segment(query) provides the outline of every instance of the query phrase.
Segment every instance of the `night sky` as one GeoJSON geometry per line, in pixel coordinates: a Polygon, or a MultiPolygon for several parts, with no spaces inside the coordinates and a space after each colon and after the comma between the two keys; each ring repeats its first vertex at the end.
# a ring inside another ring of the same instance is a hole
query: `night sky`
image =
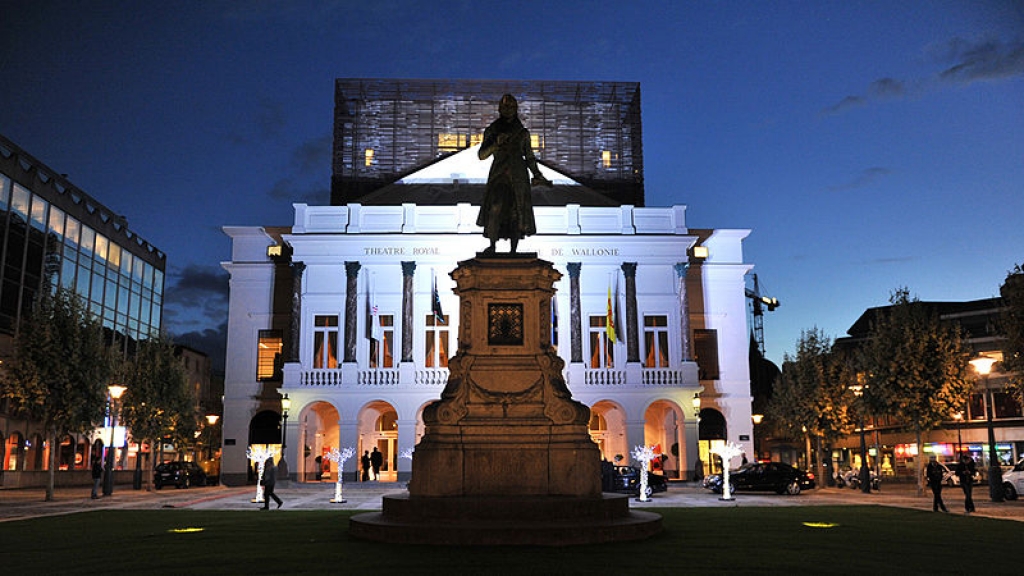
{"type": "Polygon", "coordinates": [[[219,264],[231,258],[223,225],[290,225],[293,202],[329,204],[334,79],[342,77],[589,80],[641,82],[647,206],[687,205],[687,224],[694,228],[751,228],[744,250],[766,293],[782,302],[764,321],[768,357],[777,363],[794,348],[801,331],[817,326],[831,337],[841,336],[867,307],[886,305],[891,291],[902,286],[922,300],[967,300],[994,297],[1007,272],[1024,259],[1024,2],[1009,0],[874,2],[841,1],[573,2],[252,1],[112,2],[0,0],[0,132],[127,220],[131,229],[168,254],[165,324],[171,333],[216,357],[222,354],[227,308],[227,276],[219,264]]]}

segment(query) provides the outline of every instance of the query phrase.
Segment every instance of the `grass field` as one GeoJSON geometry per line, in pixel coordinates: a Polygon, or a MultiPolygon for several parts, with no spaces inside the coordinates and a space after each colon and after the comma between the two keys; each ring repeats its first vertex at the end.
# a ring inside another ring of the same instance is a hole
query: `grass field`
{"type": "Polygon", "coordinates": [[[896,574],[962,574],[983,575],[1024,573],[1024,523],[875,506],[806,507],[666,508],[657,510],[664,518],[664,533],[646,541],[562,548],[401,546],[353,540],[346,533],[351,511],[242,512],[189,510],[149,510],[99,511],[0,524],[0,570],[4,575],[37,574],[361,574],[536,574],[828,574],[833,576],[856,573],[873,576],[896,574]]]}

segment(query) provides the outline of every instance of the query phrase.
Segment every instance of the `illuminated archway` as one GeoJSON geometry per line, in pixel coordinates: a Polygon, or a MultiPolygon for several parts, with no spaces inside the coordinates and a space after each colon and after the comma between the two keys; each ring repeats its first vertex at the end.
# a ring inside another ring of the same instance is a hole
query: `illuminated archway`
{"type": "Polygon", "coordinates": [[[622,464],[629,459],[630,448],[627,444],[626,431],[626,415],[624,409],[616,403],[608,400],[597,401],[591,408],[591,417],[589,430],[592,440],[598,445],[602,459],[613,463],[622,464]],[[622,462],[615,462],[616,455],[624,457],[622,462]]]}
{"type": "Polygon", "coordinates": [[[340,446],[339,413],[333,405],[327,402],[314,402],[303,408],[299,416],[302,457],[300,466],[297,471],[299,480],[307,482],[335,482],[340,472],[337,468],[337,464],[324,457],[334,449],[342,450],[349,446],[340,446]]]}
{"type": "Polygon", "coordinates": [[[644,421],[645,445],[655,446],[656,451],[662,454],[662,458],[652,461],[651,468],[653,472],[663,474],[670,478],[682,479],[687,466],[688,456],[685,449],[686,443],[685,427],[683,411],[677,403],[666,400],[659,400],[652,403],[645,412],[644,421]]]}
{"type": "MultiPolygon", "coordinates": [[[[393,482],[397,480],[398,436],[398,417],[396,409],[389,403],[384,401],[376,401],[368,404],[361,410],[358,419],[358,429],[359,445],[356,451],[358,459],[365,453],[372,454],[375,447],[381,454],[382,463],[378,480],[382,481],[393,482]]],[[[360,478],[363,473],[360,467],[360,478]]],[[[371,480],[373,473],[371,469],[370,474],[371,480]]]]}

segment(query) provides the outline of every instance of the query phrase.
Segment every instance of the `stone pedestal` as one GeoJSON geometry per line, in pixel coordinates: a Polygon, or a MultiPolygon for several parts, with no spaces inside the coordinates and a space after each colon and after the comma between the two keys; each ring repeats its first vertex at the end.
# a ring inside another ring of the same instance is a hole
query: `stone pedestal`
{"type": "Polygon", "coordinates": [[[600,453],[588,434],[589,408],[572,399],[562,375],[564,363],[550,347],[551,298],[560,273],[533,254],[479,256],[461,263],[452,274],[460,301],[459,351],[449,362],[449,379],[439,401],[424,409],[425,436],[415,449],[408,496],[384,497],[382,512],[353,516],[349,531],[355,537],[392,542],[451,544],[580,544],[644,538],[661,531],[660,515],[628,510],[628,496],[601,494],[600,453]]]}

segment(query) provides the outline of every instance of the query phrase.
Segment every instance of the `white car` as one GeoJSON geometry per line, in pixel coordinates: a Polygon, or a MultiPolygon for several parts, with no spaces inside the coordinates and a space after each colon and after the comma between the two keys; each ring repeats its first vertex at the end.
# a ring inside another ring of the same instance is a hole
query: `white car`
{"type": "Polygon", "coordinates": [[[1013,468],[1012,470],[1003,473],[1004,496],[1008,500],[1016,500],[1019,494],[1024,493],[1024,458],[1021,458],[1013,468]]]}

